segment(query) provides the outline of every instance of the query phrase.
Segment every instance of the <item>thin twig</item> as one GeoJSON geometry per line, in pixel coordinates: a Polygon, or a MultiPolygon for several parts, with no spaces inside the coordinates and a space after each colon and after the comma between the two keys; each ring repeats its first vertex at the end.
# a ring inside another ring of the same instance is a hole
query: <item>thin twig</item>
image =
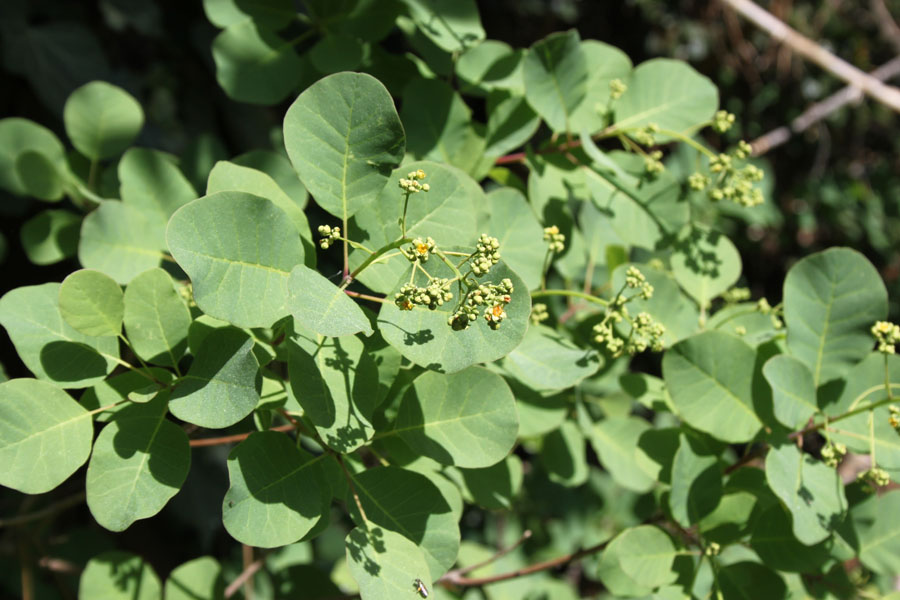
{"type": "Polygon", "coordinates": [[[365,528],[368,529],[369,522],[357,492],[351,475],[344,464],[340,454],[334,454],[336,460],[340,466],[347,480],[349,489],[350,489],[351,493],[364,524],[365,528]]]}
{"type": "MultiPolygon", "coordinates": [[[[203,438],[190,440],[189,445],[192,447],[199,447],[221,445],[243,441],[255,432],[246,432],[248,433],[237,434],[226,436],[211,438],[203,438]]],[[[294,425],[288,424],[270,428],[268,431],[286,432],[294,429],[294,425]]]]}
{"type": "Polygon", "coordinates": [[[878,79],[869,75],[828,51],[818,44],[794,30],[776,17],[750,0],[721,0],[777,40],[786,44],[793,50],[854,87],[859,88],[862,92],[900,113],[900,89],[886,85],[878,79]]]}
{"type": "Polygon", "coordinates": [[[244,568],[240,575],[226,587],[224,594],[224,598],[229,598],[235,594],[242,585],[245,586],[244,594],[245,600],[253,600],[254,595],[252,577],[256,572],[260,570],[265,563],[265,556],[262,556],[255,560],[252,560],[254,547],[242,544],[242,552],[244,563],[244,568]]]}
{"type": "Polygon", "coordinates": [[[46,556],[39,559],[38,566],[49,571],[70,575],[77,575],[82,572],[82,568],[78,565],[64,559],[46,556]]]}
{"type": "MultiPolygon", "coordinates": [[[[755,156],[762,155],[787,142],[791,137],[804,131],[814,124],[824,119],[834,112],[847,105],[861,100],[863,91],[852,85],[848,85],[823,100],[812,105],[787,125],[779,127],[753,140],[751,144],[755,156]]],[[[871,72],[870,76],[876,79],[885,81],[900,76],[900,55],[871,72]]]]}
{"type": "Polygon", "coordinates": [[[20,525],[46,517],[74,505],[79,504],[85,500],[85,492],[80,492],[57,502],[40,510],[30,513],[20,515],[6,519],[0,519],[0,528],[20,525]]]}
{"type": "Polygon", "coordinates": [[[389,303],[388,299],[382,297],[375,296],[344,289],[344,292],[349,296],[353,297],[372,301],[380,303],[389,303]]]}
{"type": "Polygon", "coordinates": [[[453,572],[449,572],[437,580],[458,586],[480,586],[524,576],[563,565],[603,550],[609,542],[605,542],[586,549],[512,571],[492,576],[479,578],[449,577],[453,572]]]}
{"type": "Polygon", "coordinates": [[[500,550],[490,557],[482,561],[466,567],[450,571],[442,577],[450,579],[463,576],[482,567],[486,566],[497,560],[517,548],[532,536],[532,530],[525,530],[518,540],[511,545],[500,550]]]}

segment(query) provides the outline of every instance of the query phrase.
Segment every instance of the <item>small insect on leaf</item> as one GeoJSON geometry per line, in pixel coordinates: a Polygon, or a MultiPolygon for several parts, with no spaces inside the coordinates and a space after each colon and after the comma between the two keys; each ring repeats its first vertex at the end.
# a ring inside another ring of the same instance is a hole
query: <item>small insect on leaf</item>
{"type": "Polygon", "coordinates": [[[422,598],[428,598],[429,594],[428,590],[424,584],[421,579],[417,578],[414,581],[414,586],[416,590],[422,598]]]}

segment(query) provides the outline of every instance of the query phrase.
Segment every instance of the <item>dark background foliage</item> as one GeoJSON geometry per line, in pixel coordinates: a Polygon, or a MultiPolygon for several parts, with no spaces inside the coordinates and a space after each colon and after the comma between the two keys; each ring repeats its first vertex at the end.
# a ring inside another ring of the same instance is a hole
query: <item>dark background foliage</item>
{"type": "MultiPolygon", "coordinates": [[[[45,125],[65,139],[61,117],[64,100],[73,89],[92,79],[108,80],[130,91],[143,105],[148,120],[136,144],[168,151],[182,158],[182,166],[201,193],[212,163],[255,148],[270,148],[280,143],[280,125],[290,97],[282,106],[259,107],[228,100],[216,81],[210,46],[216,31],[205,17],[201,3],[170,0],[4,0],[0,5],[0,42],[2,46],[0,117],[21,116],[45,125]]],[[[778,45],[715,1],[675,0],[485,0],[478,3],[487,36],[523,48],[552,32],[576,27],[584,39],[596,39],[618,46],[636,63],[659,55],[684,59],[713,80],[720,90],[723,107],[737,114],[740,126],[730,140],[752,139],[788,122],[812,103],[843,87],[841,82],[778,45]]],[[[785,271],[795,260],[819,249],[842,244],[862,250],[882,273],[893,299],[892,318],[900,317],[900,156],[895,113],[870,101],[843,109],[767,155],[775,180],[774,201],[784,217],[780,225],[768,227],[733,224],[732,237],[742,252],[746,286],[778,302],[785,271]]],[[[145,555],[163,577],[173,566],[205,552],[226,556],[238,550],[206,507],[218,504],[228,484],[224,466],[227,448],[196,450],[190,477],[183,490],[155,520],[138,522],[116,540],[115,546],[145,555]]],[[[871,70],[900,52],[900,28],[878,15],[881,6],[900,18],[900,0],[776,0],[762,3],[794,27],[863,70],[871,70]]],[[[18,240],[21,224],[46,206],[5,194],[0,199],[2,293],[18,286],[60,280],[77,267],[73,260],[46,267],[30,266],[18,240]]],[[[82,506],[66,513],[54,527],[69,532],[54,548],[54,556],[78,561],[113,545],[82,506]]],[[[0,588],[14,589],[16,557],[0,534],[0,588]]],[[[0,338],[0,359],[10,377],[28,376],[4,332],[0,338]]],[[[29,510],[17,493],[0,495],[0,515],[29,510]]],[[[316,546],[337,555],[344,554],[341,540],[324,537],[316,546]]],[[[389,50],[404,51],[405,39],[396,32],[383,42],[389,50]]],[[[60,497],[77,491],[77,476],[59,490],[60,497]]],[[[463,525],[479,528],[479,514],[472,514],[463,525]]]]}

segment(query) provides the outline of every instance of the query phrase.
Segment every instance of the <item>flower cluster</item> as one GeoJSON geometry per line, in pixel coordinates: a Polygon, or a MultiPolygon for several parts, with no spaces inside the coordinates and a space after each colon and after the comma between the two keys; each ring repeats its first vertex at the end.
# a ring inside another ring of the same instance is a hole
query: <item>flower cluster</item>
{"type": "Polygon", "coordinates": [[[665,166],[661,161],[663,154],[661,150],[655,150],[644,156],[644,170],[650,179],[654,178],[665,170],[665,166]]]}
{"type": "Polygon", "coordinates": [[[890,482],[890,478],[887,472],[881,468],[874,466],[858,474],[857,481],[861,482],[865,490],[870,493],[874,492],[877,488],[887,486],[890,482]]]}
{"type": "Polygon", "coordinates": [[[630,136],[638,143],[645,146],[652,146],[656,143],[654,135],[659,132],[660,129],[657,123],[649,123],[644,127],[630,132],[630,136]]]}
{"type": "Polygon", "coordinates": [[[885,321],[878,321],[872,326],[871,331],[877,342],[877,351],[886,355],[895,353],[895,345],[900,343],[900,325],[885,321]]]}
{"type": "Polygon", "coordinates": [[[323,249],[327,249],[336,242],[340,240],[341,232],[340,227],[332,227],[328,225],[320,225],[318,228],[318,233],[323,236],[319,243],[320,247],[323,249]]]}
{"type": "Polygon", "coordinates": [[[464,330],[482,314],[490,328],[496,330],[507,316],[505,309],[506,305],[511,301],[511,295],[514,290],[512,280],[505,278],[498,284],[483,284],[469,291],[464,300],[449,318],[447,323],[455,330],[464,330]]]}
{"type": "Polygon", "coordinates": [[[427,261],[436,246],[435,241],[429,237],[424,239],[418,237],[412,241],[408,248],[401,248],[400,251],[410,262],[419,262],[423,263],[427,261]]]}
{"type": "Polygon", "coordinates": [[[714,130],[720,133],[725,133],[732,127],[736,119],[735,115],[724,110],[720,110],[715,113],[712,124],[714,130]]]}
{"type": "Polygon", "coordinates": [[[837,443],[830,441],[821,449],[821,456],[824,463],[829,467],[836,468],[848,451],[845,444],[837,443]]]}
{"type": "Polygon", "coordinates": [[[892,428],[900,434],[900,407],[893,404],[888,406],[889,412],[889,423],[892,428]]]}
{"type": "Polygon", "coordinates": [[[628,319],[628,309],[622,306],[617,310],[609,310],[603,321],[592,328],[594,342],[600,345],[605,345],[608,351],[616,358],[624,353],[632,355],[646,351],[648,348],[655,352],[661,352],[664,348],[663,337],[665,333],[665,328],[662,324],[655,322],[649,313],[641,312],[631,322],[631,331],[625,340],[615,332],[615,324],[620,322],[624,319],[628,319]]]}
{"type": "Polygon", "coordinates": [[[476,249],[471,258],[471,264],[472,272],[477,276],[482,276],[488,272],[492,266],[498,263],[500,259],[499,249],[500,245],[498,239],[483,233],[479,238],[476,244],[476,249]]]}
{"type": "Polygon", "coordinates": [[[543,240],[548,243],[548,248],[550,252],[558,254],[562,253],[565,248],[565,235],[561,233],[556,225],[545,227],[543,233],[543,240]]]}
{"type": "Polygon", "coordinates": [[[722,299],[729,305],[749,300],[751,296],[750,288],[740,287],[733,287],[722,294],[722,299]]]}
{"type": "Polygon", "coordinates": [[[419,183],[426,177],[426,173],[421,169],[407,173],[407,178],[401,178],[399,181],[399,186],[408,194],[417,193],[420,191],[428,192],[430,188],[429,184],[425,184],[419,183]]]}
{"type": "Polygon", "coordinates": [[[645,276],[635,266],[630,266],[626,271],[626,287],[634,289],[640,288],[639,297],[642,299],[647,300],[651,299],[654,291],[653,286],[647,282],[645,276]]]}
{"type": "Polygon", "coordinates": [[[757,303],[756,308],[757,311],[764,315],[769,315],[771,319],[772,324],[775,329],[780,329],[784,326],[783,322],[779,316],[780,309],[771,306],[765,298],[760,298],[757,303]]]}
{"type": "Polygon", "coordinates": [[[430,310],[434,310],[454,297],[450,290],[452,280],[441,278],[433,278],[426,287],[420,287],[413,284],[404,284],[395,296],[395,304],[402,310],[412,310],[414,306],[425,306],[430,310]]]}
{"type": "Polygon", "coordinates": [[[611,100],[616,100],[622,96],[627,90],[627,86],[621,79],[615,78],[609,82],[610,96],[611,100]]]}
{"type": "Polygon", "coordinates": [[[549,314],[547,305],[543,303],[534,303],[532,306],[532,310],[530,315],[531,323],[537,324],[542,322],[549,318],[549,314]]]}

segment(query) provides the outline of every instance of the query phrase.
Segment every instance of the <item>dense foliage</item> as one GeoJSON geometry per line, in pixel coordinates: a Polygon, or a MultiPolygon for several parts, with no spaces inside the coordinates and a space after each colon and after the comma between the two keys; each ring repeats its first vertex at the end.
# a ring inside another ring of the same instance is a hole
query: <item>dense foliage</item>
{"type": "MultiPolygon", "coordinates": [[[[740,253],[727,232],[776,219],[768,166],[731,134],[736,116],[722,109],[716,84],[683,61],[655,57],[635,65],[621,49],[562,30],[520,49],[487,37],[474,0],[305,0],[299,13],[290,0],[203,0],[207,20],[219,30],[208,44],[218,83],[232,102],[274,107],[280,123],[267,149],[244,146],[234,155],[204,137],[177,156],[140,143],[150,108],[102,75],[59,98],[57,89],[34,84],[43,102],[57,110],[65,136],[20,115],[0,119],[0,187],[32,212],[14,243],[34,265],[60,265],[60,277],[16,287],[0,297],[0,324],[31,375],[0,382],[0,483],[19,514],[0,523],[15,528],[14,554],[0,558],[2,590],[27,597],[146,598],[298,597],[553,599],[588,597],[705,598],[849,598],[888,592],[900,567],[900,494],[893,490],[900,470],[899,327],[889,322],[889,295],[881,275],[862,253],[842,246],[813,253],[792,264],[774,300],[751,296],[740,253]],[[106,533],[64,519],[64,510],[81,503],[106,533]]],[[[18,69],[38,82],[35,40],[55,49],[63,65],[90,39],[72,28],[27,25],[30,44],[3,30],[18,69]]]]}

